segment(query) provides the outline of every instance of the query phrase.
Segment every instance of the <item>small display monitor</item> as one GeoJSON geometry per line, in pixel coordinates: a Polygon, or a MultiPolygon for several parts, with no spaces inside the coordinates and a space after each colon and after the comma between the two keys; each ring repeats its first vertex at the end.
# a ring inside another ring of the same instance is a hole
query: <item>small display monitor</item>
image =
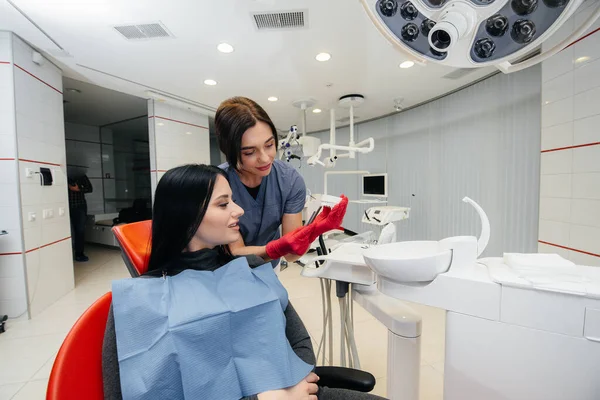
{"type": "Polygon", "coordinates": [[[362,195],[365,196],[388,197],[388,190],[387,173],[383,173],[381,174],[371,174],[363,176],[363,184],[362,195]]]}

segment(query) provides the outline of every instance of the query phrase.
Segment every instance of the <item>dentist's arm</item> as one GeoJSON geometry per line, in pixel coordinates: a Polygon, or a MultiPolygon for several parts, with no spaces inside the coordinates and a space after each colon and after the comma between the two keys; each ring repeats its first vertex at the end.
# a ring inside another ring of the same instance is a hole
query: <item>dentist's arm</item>
{"type": "MultiPolygon", "coordinates": [[[[229,245],[230,250],[234,256],[251,255],[255,255],[260,257],[267,261],[273,260],[272,259],[267,252],[267,246],[270,244],[263,246],[246,246],[242,237],[237,241],[229,245]]],[[[284,214],[282,218],[282,231],[284,237],[302,226],[302,212],[295,214],[284,214]]],[[[271,255],[278,255],[277,259],[282,256],[289,262],[297,261],[306,251],[306,250],[301,254],[288,253],[279,255],[271,253],[271,255]]],[[[278,240],[271,242],[272,243],[278,240]]]]}

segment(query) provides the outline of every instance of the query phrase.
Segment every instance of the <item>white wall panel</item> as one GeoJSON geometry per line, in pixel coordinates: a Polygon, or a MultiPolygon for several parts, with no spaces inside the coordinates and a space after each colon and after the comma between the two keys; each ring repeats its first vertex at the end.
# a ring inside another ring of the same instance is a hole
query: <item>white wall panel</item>
{"type": "MultiPolygon", "coordinates": [[[[600,22],[596,22],[588,31],[591,35],[582,38],[573,45],[542,63],[542,74],[545,78],[542,87],[542,99],[568,96],[561,100],[564,109],[548,104],[541,107],[557,114],[545,113],[545,124],[571,117],[563,124],[544,129],[542,135],[542,151],[555,146],[554,151],[542,154],[541,178],[542,182],[540,204],[541,214],[539,239],[553,244],[552,248],[567,247],[556,252],[576,263],[588,265],[600,266],[600,132],[600,34],[597,30],[600,22]],[[571,80],[572,88],[566,86],[571,80]],[[572,131],[572,142],[568,139],[572,131]],[[562,95],[557,94],[558,90],[562,91],[562,95]]],[[[568,22],[573,26],[579,25],[598,5],[598,0],[588,0],[568,22]]]]}
{"type": "MultiPolygon", "coordinates": [[[[412,207],[410,219],[397,224],[399,240],[441,239],[453,235],[479,235],[480,229],[479,219],[474,209],[460,200],[468,195],[484,208],[490,219],[492,230],[489,246],[484,255],[501,255],[503,251],[532,252],[537,251],[540,168],[540,67],[535,67],[510,75],[498,75],[439,100],[392,116],[356,125],[359,141],[373,136],[376,140],[376,148],[374,152],[338,164],[333,170],[352,169],[364,169],[374,172],[387,172],[389,180],[389,204],[412,207]]],[[[323,173],[328,170],[318,166],[311,168],[303,166],[301,170],[309,188],[322,192],[323,173]]],[[[355,178],[354,182],[339,180],[339,187],[329,184],[331,194],[346,192],[359,197],[360,180],[355,178]]],[[[350,205],[345,225],[356,225],[364,206],[350,205]]],[[[338,129],[336,142],[348,143],[347,129],[338,129]]],[[[329,142],[329,132],[316,134],[325,142],[329,142]]],[[[360,225],[361,231],[369,227],[360,225]]]]}
{"type": "Polygon", "coordinates": [[[162,103],[149,100],[148,105],[149,127],[149,142],[152,192],[153,195],[157,183],[167,170],[185,164],[191,163],[210,164],[210,149],[208,116],[162,103]]]}

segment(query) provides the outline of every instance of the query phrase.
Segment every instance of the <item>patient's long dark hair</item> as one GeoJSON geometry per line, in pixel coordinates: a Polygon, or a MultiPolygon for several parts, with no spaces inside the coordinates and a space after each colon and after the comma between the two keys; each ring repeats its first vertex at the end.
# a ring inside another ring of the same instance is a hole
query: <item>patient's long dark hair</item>
{"type": "MultiPolygon", "coordinates": [[[[148,266],[148,275],[159,276],[165,273],[170,276],[169,268],[174,260],[182,253],[197,231],[207,210],[218,175],[227,179],[226,173],[219,168],[207,165],[190,164],[174,168],[166,172],[157,185],[155,193],[152,221],[152,228],[151,251],[148,266]]],[[[227,247],[221,246],[218,250],[224,258],[230,255],[227,247]]]]}

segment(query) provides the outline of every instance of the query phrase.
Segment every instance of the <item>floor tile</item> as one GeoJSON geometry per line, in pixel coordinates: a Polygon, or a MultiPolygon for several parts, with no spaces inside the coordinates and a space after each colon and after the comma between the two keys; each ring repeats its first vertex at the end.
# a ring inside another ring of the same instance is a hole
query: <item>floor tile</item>
{"type": "Polygon", "coordinates": [[[0,385],[0,400],[8,400],[12,399],[15,394],[24,386],[25,386],[26,382],[20,382],[22,383],[17,383],[2,385],[0,385]]]}
{"type": "Polygon", "coordinates": [[[48,383],[48,379],[43,379],[45,380],[30,381],[14,396],[12,400],[41,400],[45,399],[46,395],[46,391],[48,383]]]}
{"type": "Polygon", "coordinates": [[[443,375],[432,367],[430,366],[421,366],[420,387],[420,400],[443,400],[443,375]]]}
{"type": "Polygon", "coordinates": [[[58,353],[54,353],[50,358],[42,367],[41,369],[37,371],[33,378],[31,380],[45,380],[49,379],[50,374],[55,360],[58,353]]]}
{"type": "Polygon", "coordinates": [[[4,366],[11,366],[8,368],[0,368],[0,384],[16,383],[30,380],[42,368],[52,355],[56,353],[61,344],[64,339],[65,334],[53,334],[26,338],[8,339],[0,339],[0,353],[2,356],[2,362],[4,366]]]}

